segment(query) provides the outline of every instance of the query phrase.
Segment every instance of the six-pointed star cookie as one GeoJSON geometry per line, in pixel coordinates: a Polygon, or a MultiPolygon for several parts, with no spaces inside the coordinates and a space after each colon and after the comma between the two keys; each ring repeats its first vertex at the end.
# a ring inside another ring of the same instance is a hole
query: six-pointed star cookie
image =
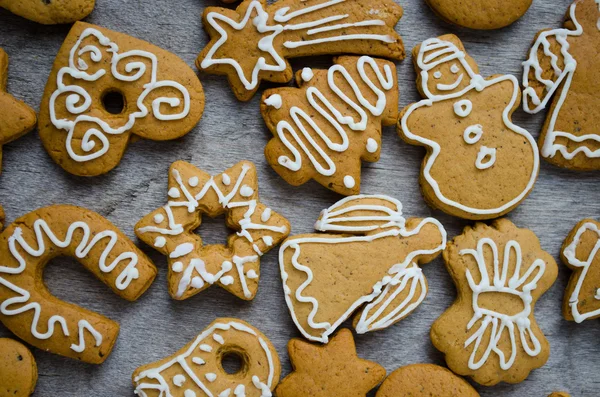
{"type": "Polygon", "coordinates": [[[215,283],[243,300],[254,299],[258,286],[260,257],[281,242],[289,234],[290,226],[287,220],[260,202],[258,196],[258,181],[254,164],[243,161],[214,178],[185,161],[177,161],[170,166],[169,178],[168,203],[144,217],[136,226],[136,234],[142,240],[169,257],[169,292],[174,299],[185,300],[215,283]],[[225,213],[227,226],[237,232],[228,237],[226,245],[203,245],[202,238],[193,231],[200,226],[202,213],[214,218],[225,213]]]}
{"type": "Polygon", "coordinates": [[[8,73],[8,56],[1,47],[0,50],[0,142],[0,172],[1,170],[2,146],[20,137],[33,129],[36,123],[36,115],[33,109],[32,109],[24,103],[16,99],[6,92],[8,73]]]}
{"type": "Polygon", "coordinates": [[[351,331],[343,328],[327,345],[318,345],[309,343],[299,339],[292,339],[288,345],[288,351],[294,371],[284,379],[276,389],[276,395],[280,397],[294,397],[298,396],[325,397],[335,396],[354,397],[364,396],[384,379],[386,371],[382,366],[374,362],[362,359],[357,356],[354,340],[351,331]]]}

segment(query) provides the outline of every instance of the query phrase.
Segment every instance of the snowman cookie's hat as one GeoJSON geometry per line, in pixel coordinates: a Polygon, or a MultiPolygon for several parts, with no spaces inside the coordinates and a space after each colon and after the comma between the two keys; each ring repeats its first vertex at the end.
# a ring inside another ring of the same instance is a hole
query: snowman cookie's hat
{"type": "Polygon", "coordinates": [[[423,42],[420,48],[417,60],[418,64],[422,71],[428,71],[441,64],[456,59],[464,59],[465,53],[459,49],[456,45],[449,41],[438,39],[440,38],[432,38],[423,42]]]}

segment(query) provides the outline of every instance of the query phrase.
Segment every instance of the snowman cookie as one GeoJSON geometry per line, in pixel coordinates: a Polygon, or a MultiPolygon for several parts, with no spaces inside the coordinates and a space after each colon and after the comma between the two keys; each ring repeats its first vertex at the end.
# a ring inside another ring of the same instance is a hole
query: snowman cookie
{"type": "Polygon", "coordinates": [[[446,21],[457,25],[473,29],[486,30],[499,29],[513,23],[524,15],[532,4],[533,0],[463,0],[459,1],[455,0],[424,0],[437,15],[446,21]]]}
{"type": "Polygon", "coordinates": [[[408,143],[424,147],[428,150],[422,165],[420,181],[421,189],[426,201],[432,206],[452,215],[467,219],[480,220],[497,218],[509,212],[519,205],[533,189],[539,171],[539,156],[536,143],[528,132],[512,123],[511,116],[519,105],[521,96],[519,85],[515,77],[510,75],[498,75],[487,78],[481,76],[473,59],[467,55],[461,41],[453,34],[427,40],[413,50],[414,63],[418,74],[417,85],[421,94],[425,99],[409,106],[403,110],[398,127],[399,135],[408,143]]]}
{"type": "Polygon", "coordinates": [[[0,0],[0,7],[4,8],[15,14],[35,22],[47,25],[58,24],[66,24],[81,20],[90,14],[94,10],[95,0],[0,0]]]}

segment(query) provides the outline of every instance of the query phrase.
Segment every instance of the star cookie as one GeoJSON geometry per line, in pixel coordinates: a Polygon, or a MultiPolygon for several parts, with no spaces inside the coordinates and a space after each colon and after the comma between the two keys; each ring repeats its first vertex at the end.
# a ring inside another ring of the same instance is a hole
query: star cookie
{"type": "Polygon", "coordinates": [[[281,381],[275,392],[278,397],[302,397],[306,396],[317,397],[341,396],[348,397],[363,397],[385,378],[386,370],[380,365],[374,362],[362,359],[357,356],[355,344],[351,331],[343,328],[327,345],[318,345],[309,343],[299,339],[291,339],[288,345],[288,351],[294,371],[281,381]]]}
{"type": "Polygon", "coordinates": [[[16,99],[6,92],[8,73],[8,56],[1,47],[0,49],[0,112],[2,115],[0,118],[0,170],[1,172],[2,146],[3,145],[17,139],[33,129],[36,124],[36,115],[33,109],[24,103],[16,99]]]}
{"type": "Polygon", "coordinates": [[[257,176],[254,164],[244,161],[214,177],[183,161],[172,163],[169,173],[168,203],[141,219],[136,226],[136,233],[139,238],[168,257],[169,269],[169,292],[174,299],[184,300],[216,283],[239,298],[249,300],[254,299],[258,286],[260,257],[281,242],[289,234],[290,226],[287,220],[259,201],[257,176]],[[202,213],[214,218],[225,213],[227,226],[237,232],[230,235],[226,245],[204,245],[201,237],[193,232],[200,226],[202,213]]]}

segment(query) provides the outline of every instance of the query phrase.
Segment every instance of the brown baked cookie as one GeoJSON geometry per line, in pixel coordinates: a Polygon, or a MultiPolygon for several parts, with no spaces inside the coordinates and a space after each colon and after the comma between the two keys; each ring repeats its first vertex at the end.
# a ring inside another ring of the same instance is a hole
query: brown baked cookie
{"type": "Polygon", "coordinates": [[[256,168],[252,162],[243,161],[224,172],[214,177],[183,161],[171,164],[169,175],[168,203],[147,215],[137,223],[135,230],[138,237],[146,243],[168,257],[169,269],[168,275],[169,293],[174,299],[184,300],[216,284],[243,300],[252,300],[257,293],[260,270],[260,257],[280,243],[290,233],[290,225],[286,218],[273,211],[259,200],[256,168]],[[226,213],[226,225],[235,231],[228,238],[226,244],[203,245],[201,236],[194,232],[200,226],[203,213],[213,218],[226,213]]]}
{"type": "Polygon", "coordinates": [[[401,37],[393,30],[404,12],[393,0],[348,0],[344,1],[320,0],[279,0],[267,6],[266,0],[245,0],[234,10],[217,7],[206,7],[203,16],[203,25],[211,40],[200,54],[196,62],[198,68],[208,73],[227,76],[235,96],[242,101],[250,100],[257,90],[262,80],[280,83],[288,82],[293,77],[292,68],[286,59],[309,56],[333,54],[359,54],[401,60],[405,55],[401,37]]]}
{"type": "Polygon", "coordinates": [[[288,352],[293,369],[292,373],[284,378],[276,390],[277,397],[329,397],[333,396],[356,397],[364,397],[385,378],[386,372],[385,368],[374,362],[362,359],[357,356],[354,339],[351,331],[347,329],[341,329],[331,340],[328,345],[318,345],[309,343],[300,339],[291,339],[288,344],[288,352]]]}
{"type": "Polygon", "coordinates": [[[382,384],[377,392],[376,397],[479,397],[479,393],[465,380],[457,376],[447,369],[433,364],[413,364],[399,368],[390,374],[382,384]]]}
{"type": "Polygon", "coordinates": [[[267,90],[263,95],[261,110],[264,120],[274,137],[265,147],[265,156],[275,171],[290,184],[298,186],[313,178],[324,186],[340,194],[347,195],[360,193],[361,161],[378,162],[380,154],[382,125],[393,125],[398,117],[398,90],[395,64],[391,62],[366,56],[358,57],[345,56],[334,59],[335,65],[327,70],[314,70],[306,67],[295,75],[299,88],[286,87],[267,90]]]}
{"type": "Polygon", "coordinates": [[[533,0],[424,0],[438,16],[447,22],[472,29],[487,30],[498,29],[510,25],[523,16],[527,11],[531,5],[533,0]]]}
{"type": "Polygon", "coordinates": [[[111,352],[119,331],[119,325],[106,317],[61,300],[50,294],[43,281],[43,269],[50,260],[59,256],[68,256],[74,258],[119,296],[132,302],[145,292],[156,276],[156,269],[149,259],[122,233],[110,222],[95,212],[79,207],[67,205],[56,205],[36,210],[18,219],[0,234],[0,321],[17,336],[32,345],[46,351],[94,364],[102,363],[111,352]]]}
{"type": "Polygon", "coordinates": [[[591,170],[600,170],[600,133],[598,129],[600,114],[597,107],[600,100],[600,70],[598,57],[594,56],[600,44],[600,36],[598,32],[598,21],[600,17],[599,3],[594,0],[577,0],[570,7],[563,28],[542,31],[538,33],[524,65],[524,111],[531,113],[536,113],[550,107],[538,141],[542,157],[554,165],[580,171],[591,170]]]}
{"type": "Polygon", "coordinates": [[[8,56],[4,50],[0,47],[0,142],[0,171],[1,173],[2,146],[20,137],[33,129],[36,124],[36,116],[35,111],[23,102],[16,99],[6,92],[8,76],[8,56]]]}
{"type": "Polygon", "coordinates": [[[553,392],[547,397],[570,397],[570,395],[568,393],[564,392],[553,392]]]}
{"type": "Polygon", "coordinates": [[[223,397],[260,397],[271,396],[280,378],[280,361],[275,348],[264,334],[244,321],[228,318],[218,318],[196,338],[173,355],[154,363],[140,367],[133,372],[132,379],[136,394],[146,397],[159,397],[163,396],[184,397],[216,396],[223,397]],[[234,372],[224,369],[224,360],[235,357],[240,365],[238,370],[234,372]]]}
{"type": "Polygon", "coordinates": [[[47,25],[71,23],[82,19],[89,15],[94,9],[95,0],[0,0],[0,7],[4,8],[20,16],[38,23],[47,25]]]}
{"type": "Polygon", "coordinates": [[[22,344],[14,340],[7,338],[0,338],[0,397],[29,397],[33,392],[37,382],[38,375],[37,366],[34,357],[28,348],[22,344]]]}
{"type": "Polygon", "coordinates": [[[402,205],[397,199],[381,195],[359,195],[345,198],[322,212],[314,228],[323,233],[299,235],[287,239],[281,246],[279,260],[285,299],[295,324],[307,339],[327,343],[329,337],[347,318],[356,313],[353,325],[359,334],[386,328],[408,316],[424,299],[427,293],[427,282],[418,264],[430,263],[446,246],[446,232],[440,222],[433,218],[403,218],[402,205]]]}
{"type": "Polygon", "coordinates": [[[413,50],[414,65],[418,75],[417,84],[424,99],[405,108],[402,113],[398,127],[399,134],[407,143],[425,147],[427,152],[422,164],[420,180],[421,189],[427,203],[451,215],[467,219],[480,220],[497,218],[511,211],[519,205],[533,189],[539,170],[539,154],[535,141],[528,132],[512,123],[511,116],[520,104],[521,96],[518,80],[513,75],[500,75],[484,78],[480,75],[476,63],[466,53],[461,41],[453,34],[427,40],[413,50]]]}
{"type": "Polygon", "coordinates": [[[39,128],[41,139],[49,155],[62,167],[70,173],[83,176],[93,176],[105,173],[117,166],[133,136],[160,141],[176,139],[186,134],[200,121],[204,107],[204,96],[202,87],[194,71],[177,56],[141,40],[91,24],[77,22],[70,31],[56,58],[41,104],[39,128]]]}
{"type": "Polygon", "coordinates": [[[541,249],[538,238],[531,230],[518,228],[507,219],[498,219],[489,226],[481,223],[465,228],[462,234],[449,243],[443,255],[446,266],[458,290],[456,301],[432,326],[431,339],[435,347],[445,354],[446,361],[450,369],[457,374],[471,377],[475,382],[488,386],[501,382],[518,383],[524,380],[532,370],[543,366],[548,359],[550,347],[534,316],[535,303],[547,291],[556,279],[558,271],[556,263],[551,255],[541,249]]]}
{"type": "Polygon", "coordinates": [[[590,219],[584,219],[575,226],[566,238],[561,251],[561,259],[573,272],[566,289],[563,304],[563,316],[568,320],[580,323],[585,320],[600,318],[600,222],[590,219]]]}

